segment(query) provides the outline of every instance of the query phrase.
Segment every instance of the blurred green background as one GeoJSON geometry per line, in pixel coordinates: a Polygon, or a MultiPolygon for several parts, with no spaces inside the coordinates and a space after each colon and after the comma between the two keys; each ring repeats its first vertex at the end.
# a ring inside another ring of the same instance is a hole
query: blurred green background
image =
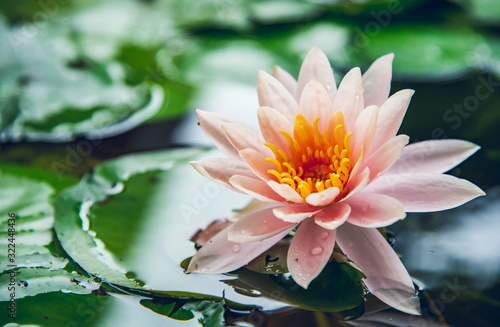
{"type": "MultiPolygon", "coordinates": [[[[188,170],[186,162],[204,155],[209,144],[197,127],[194,108],[224,112],[254,120],[257,103],[255,84],[258,69],[269,70],[277,64],[297,77],[302,60],[312,46],[320,46],[332,62],[337,81],[354,65],[364,70],[378,57],[394,51],[392,93],[405,87],[416,90],[400,132],[409,135],[411,141],[448,138],[466,139],[483,147],[478,153],[450,173],[475,183],[490,194],[475,205],[438,214],[413,215],[392,229],[399,240],[395,245],[413,275],[429,287],[428,298],[440,298],[447,282],[458,276],[468,287],[441,310],[438,302],[428,306],[427,318],[454,326],[498,326],[500,259],[492,231],[498,230],[500,217],[498,213],[500,174],[500,2],[492,0],[364,0],[352,1],[330,0],[132,0],[126,1],[100,0],[3,0],[0,4],[0,156],[2,249],[7,248],[7,213],[15,211],[20,219],[17,227],[19,250],[26,269],[37,267],[48,271],[25,270],[27,280],[60,274],[61,280],[92,274],[115,277],[124,284],[142,279],[149,287],[153,282],[137,272],[138,261],[123,259],[139,250],[133,248],[151,229],[151,205],[169,185],[193,198],[192,189],[206,186],[194,176],[178,181],[173,176],[188,170]],[[64,237],[67,232],[94,249],[99,240],[110,253],[124,260],[125,269],[138,275],[116,275],[116,270],[100,267],[64,237]],[[465,226],[462,216],[478,220],[467,232],[473,233],[477,225],[492,227],[477,229],[477,238],[452,233],[449,239],[436,243],[432,233],[453,231],[454,226],[465,226]],[[80,205],[90,200],[88,228],[74,224],[73,218],[54,218],[54,204],[81,217],[80,205]],[[413,243],[425,238],[432,247],[423,254],[414,253],[413,243]],[[58,196],[60,191],[79,182],[79,188],[58,196]],[[441,256],[434,255],[443,248],[450,250],[441,256]],[[126,188],[108,192],[124,183],[126,188]],[[151,163],[144,168],[141,159],[151,163]],[[144,153],[156,149],[160,154],[144,153]]],[[[19,301],[20,305],[39,307],[49,296],[56,309],[59,304],[90,296],[90,305],[102,307],[99,296],[55,293],[70,286],[57,283],[19,301]]],[[[42,312],[16,322],[62,326],[77,313],[61,309],[69,316],[47,322],[42,312]]],[[[114,323],[103,311],[92,310],[92,320],[77,324],[103,326],[114,323]]],[[[168,327],[180,322],[166,318],[161,322],[168,327]]],[[[323,320],[301,314],[296,323],[304,319],[323,320]]],[[[231,210],[244,202],[239,199],[226,209],[231,210]]],[[[203,216],[204,209],[197,208],[194,217],[203,216]]],[[[217,322],[203,320],[206,325],[217,326],[217,322]]],[[[3,277],[9,270],[1,265],[3,277]]],[[[163,211],[164,219],[174,219],[163,211]]]]}

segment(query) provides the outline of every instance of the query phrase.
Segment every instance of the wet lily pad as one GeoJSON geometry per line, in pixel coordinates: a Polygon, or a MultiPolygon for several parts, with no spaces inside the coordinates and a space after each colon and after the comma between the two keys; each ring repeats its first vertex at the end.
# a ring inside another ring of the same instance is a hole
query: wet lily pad
{"type": "MultiPolygon", "coordinates": [[[[203,316],[199,320],[200,324],[205,327],[216,327],[221,325],[224,320],[224,315],[227,310],[235,310],[239,312],[251,312],[258,307],[251,305],[244,305],[228,300],[223,297],[212,296],[203,294],[186,292],[158,291],[150,291],[142,292],[142,290],[139,294],[153,297],[150,299],[141,299],[140,304],[159,314],[164,315],[177,320],[188,320],[194,317],[193,311],[199,313],[203,316]]],[[[134,293],[134,290],[127,291],[134,293]]]]}
{"type": "Polygon", "coordinates": [[[138,233],[139,229],[134,227],[140,222],[154,188],[155,176],[147,173],[172,169],[176,165],[180,163],[184,164],[196,154],[201,154],[200,150],[194,149],[181,150],[131,155],[110,161],[96,168],[94,174],[85,176],[78,184],[60,193],[55,204],[55,228],[57,236],[62,246],[69,256],[90,274],[94,275],[107,282],[130,287],[139,287],[140,283],[128,278],[126,269],[121,266],[119,262],[126,252],[128,246],[138,233]],[[117,194],[109,206],[106,201],[113,194],[117,194]]]}
{"type": "Polygon", "coordinates": [[[98,296],[91,294],[70,294],[59,292],[49,292],[16,300],[16,311],[15,318],[10,318],[4,313],[0,318],[0,322],[5,323],[14,323],[22,325],[34,325],[48,327],[65,327],[69,326],[80,327],[95,326],[99,324],[107,310],[111,309],[112,298],[108,296],[98,296]]]}
{"type": "Polygon", "coordinates": [[[4,72],[1,77],[0,84],[2,114],[0,135],[2,140],[17,140],[22,138],[57,141],[69,140],[75,135],[84,134],[91,131],[95,138],[112,135],[142,123],[158,111],[162,102],[163,92],[159,89],[144,93],[125,84],[121,76],[120,67],[111,63],[90,62],[77,66],[71,63],[73,59],[70,53],[76,50],[69,39],[61,40],[53,36],[46,36],[50,31],[40,32],[30,38],[25,37],[23,27],[9,28],[0,20],[0,38],[4,44],[11,45],[2,48],[2,57],[1,68],[4,72]]]}
{"type": "Polygon", "coordinates": [[[332,1],[314,1],[327,7],[329,11],[333,13],[346,15],[359,17],[360,16],[365,16],[372,17],[374,13],[378,13],[382,10],[387,12],[390,7],[393,13],[398,14],[404,11],[408,11],[422,3],[430,1],[428,0],[400,0],[396,2],[389,0],[363,0],[346,2],[339,0],[332,1]]]}
{"type": "Polygon", "coordinates": [[[2,201],[0,203],[0,244],[0,271],[8,270],[10,265],[15,265],[19,267],[35,265],[33,256],[37,256],[45,261],[47,267],[50,261],[65,265],[60,259],[53,257],[45,247],[51,242],[52,238],[53,215],[52,202],[54,190],[49,184],[19,176],[7,174],[0,169],[0,193],[2,201]]]}
{"type": "Polygon", "coordinates": [[[318,277],[309,284],[308,289],[304,289],[293,281],[289,274],[273,275],[257,273],[243,268],[238,271],[238,279],[234,280],[224,280],[225,283],[239,289],[246,290],[251,293],[259,292],[263,295],[298,307],[302,309],[327,312],[338,312],[342,317],[343,313],[349,317],[362,315],[364,310],[363,304],[364,300],[364,290],[361,280],[364,276],[360,271],[347,264],[342,264],[332,261],[326,266],[318,277]]]}
{"type": "Polygon", "coordinates": [[[181,320],[189,320],[195,317],[192,312],[182,308],[176,308],[176,302],[170,302],[166,303],[164,302],[147,299],[140,300],[140,304],[157,313],[174,319],[181,320]]]}
{"type": "MultiPolygon", "coordinates": [[[[69,186],[76,184],[78,181],[77,179],[69,175],[65,174],[58,174],[53,171],[49,171],[31,166],[24,166],[4,163],[0,163],[0,176],[7,175],[13,178],[21,178],[25,180],[28,179],[32,181],[36,184],[40,184],[37,182],[42,182],[48,185],[52,188],[54,194],[59,191],[69,186]]],[[[27,184],[26,186],[28,189],[29,187],[27,184]]]]}
{"type": "MultiPolygon", "coordinates": [[[[82,275],[65,271],[61,269],[35,268],[20,268],[8,271],[0,276],[0,286],[5,289],[11,284],[12,276],[15,279],[14,286],[15,287],[16,299],[20,299],[46,293],[55,292],[59,292],[79,294],[89,294],[94,290],[98,290],[98,285],[82,275]]],[[[0,296],[0,301],[8,301],[10,297],[10,293],[6,292],[2,292],[0,296]]]]}
{"type": "Polygon", "coordinates": [[[246,8],[247,4],[246,1],[220,0],[209,0],[205,1],[187,0],[174,0],[168,2],[168,9],[177,25],[188,28],[198,28],[203,27],[222,28],[240,31],[248,30],[252,25],[249,20],[246,8]]]}
{"type": "Polygon", "coordinates": [[[176,78],[174,59],[182,52],[179,48],[183,39],[172,24],[155,10],[139,4],[128,6],[112,5],[108,3],[85,12],[74,14],[69,11],[57,11],[59,20],[50,20],[34,26],[27,22],[10,28],[0,16],[0,41],[7,46],[0,49],[2,75],[0,79],[0,141],[37,140],[56,142],[70,141],[81,134],[92,140],[115,135],[131,129],[153,118],[162,119],[178,116],[186,110],[192,86],[176,78]],[[87,24],[90,17],[102,10],[101,14],[112,12],[116,16],[113,6],[117,6],[129,16],[136,16],[140,11],[147,19],[151,39],[147,40],[143,37],[145,32],[143,26],[136,26],[133,20],[125,20],[120,38],[113,34],[114,26],[109,30],[99,24],[87,24]],[[128,48],[138,49],[132,58],[122,56],[122,50],[128,48]],[[142,60],[141,53],[149,51],[148,60],[142,60]],[[142,67],[134,67],[134,62],[141,62],[142,67]],[[99,25],[99,31],[91,28],[99,25]],[[136,74],[132,80],[129,74],[136,74]],[[161,51],[161,57],[156,57],[161,51]]]}

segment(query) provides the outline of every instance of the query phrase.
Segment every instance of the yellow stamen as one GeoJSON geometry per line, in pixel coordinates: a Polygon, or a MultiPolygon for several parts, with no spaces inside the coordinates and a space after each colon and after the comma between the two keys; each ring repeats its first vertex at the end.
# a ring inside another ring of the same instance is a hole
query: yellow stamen
{"type": "Polygon", "coordinates": [[[274,175],[278,180],[281,184],[281,180],[282,178],[280,174],[280,173],[274,170],[268,170],[267,173],[274,175]]]}
{"type": "Polygon", "coordinates": [[[341,111],[337,111],[331,116],[328,127],[322,133],[319,129],[319,117],[314,120],[312,126],[301,113],[296,116],[293,132],[293,137],[286,131],[280,131],[286,138],[288,142],[288,149],[279,149],[271,143],[264,144],[272,150],[275,158],[266,158],[265,160],[272,163],[276,166],[276,170],[268,170],[269,174],[273,175],[279,183],[289,185],[304,199],[312,193],[317,193],[329,188],[335,187],[342,191],[349,178],[352,167],[352,152],[348,142],[353,133],[347,133],[344,116],[341,111]]]}

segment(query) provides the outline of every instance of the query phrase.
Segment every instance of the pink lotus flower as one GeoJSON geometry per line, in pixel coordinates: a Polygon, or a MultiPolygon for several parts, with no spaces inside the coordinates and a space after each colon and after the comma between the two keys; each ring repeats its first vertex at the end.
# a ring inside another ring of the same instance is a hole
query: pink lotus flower
{"type": "Polygon", "coordinates": [[[207,273],[227,272],[241,267],[272,246],[296,227],[287,258],[288,268],[294,280],[304,288],[320,273],[330,258],[336,242],[345,254],[360,267],[366,276],[364,283],[373,294],[386,303],[404,312],[419,314],[419,303],[411,278],[397,255],[376,228],[387,226],[405,217],[407,212],[428,212],[453,208],[485,193],[469,181],[443,174],[478,150],[478,146],[462,140],[434,140],[407,145],[408,135],[396,135],[414,91],[402,90],[389,97],[393,54],[389,54],[377,59],[362,77],[359,67],[347,73],[337,88],[328,59],[319,48],[313,48],[305,58],[297,82],[281,68],[275,67],[270,75],[259,71],[257,86],[260,107],[257,112],[261,131],[221,114],[197,111],[201,127],[214,144],[230,158],[204,159],[191,163],[198,172],[233,190],[247,194],[270,205],[245,215],[219,233],[200,249],[192,259],[188,271],[207,273]]]}

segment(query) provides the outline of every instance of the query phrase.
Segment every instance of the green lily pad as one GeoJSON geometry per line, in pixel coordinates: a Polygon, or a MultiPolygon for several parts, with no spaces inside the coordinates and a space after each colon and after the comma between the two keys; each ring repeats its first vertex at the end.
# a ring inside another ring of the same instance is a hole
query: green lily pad
{"type": "Polygon", "coordinates": [[[196,149],[181,149],[125,156],[108,162],[96,168],[93,175],[87,175],[76,185],[61,192],[56,200],[55,207],[55,230],[61,245],[71,258],[90,274],[94,275],[107,282],[134,288],[141,284],[127,277],[132,276],[119,262],[126,254],[135,237],[140,235],[139,223],[146,210],[157,181],[154,172],[169,170],[181,163],[183,165],[190,159],[204,151],[196,149]]]}
{"type": "Polygon", "coordinates": [[[43,182],[43,184],[47,184],[56,192],[61,190],[69,186],[76,184],[79,181],[75,178],[66,174],[59,174],[49,171],[42,169],[31,167],[4,163],[0,163],[0,176],[4,175],[8,175],[12,177],[27,179],[40,182],[43,182]]]}
{"type": "Polygon", "coordinates": [[[203,327],[216,327],[221,326],[221,324],[224,320],[225,307],[225,302],[226,301],[222,300],[218,302],[202,301],[186,303],[185,307],[194,311],[200,312],[202,314],[202,318],[199,319],[199,321],[203,327]]]}
{"type": "Polygon", "coordinates": [[[8,213],[14,213],[17,221],[15,223],[18,230],[25,230],[30,229],[29,223],[52,214],[51,199],[54,191],[51,186],[45,183],[20,177],[3,174],[0,178],[0,189],[2,201],[0,204],[0,221],[2,224],[2,231],[4,231],[8,220],[13,217],[8,213]]]}
{"type": "Polygon", "coordinates": [[[70,326],[77,327],[98,326],[103,317],[113,302],[111,297],[107,296],[98,296],[91,294],[71,294],[59,292],[52,292],[48,293],[42,293],[35,296],[31,296],[16,300],[15,318],[10,318],[5,311],[0,317],[0,323],[4,324],[9,323],[15,323],[21,325],[34,325],[46,327],[66,327],[70,326]]]}
{"type": "Polygon", "coordinates": [[[466,11],[468,15],[476,21],[486,25],[493,25],[498,26],[500,22],[498,18],[500,15],[500,8],[497,1],[493,0],[450,0],[453,2],[457,3],[463,7],[466,11]]]}
{"type": "Polygon", "coordinates": [[[36,265],[33,256],[39,256],[48,266],[50,261],[65,266],[63,260],[53,257],[45,247],[52,241],[53,212],[52,205],[52,200],[55,190],[47,183],[5,173],[0,169],[0,195],[2,200],[0,204],[0,263],[0,271],[8,270],[10,265],[15,265],[19,267],[36,265]]]}
{"type": "Polygon", "coordinates": [[[174,319],[181,320],[189,320],[194,318],[194,314],[190,311],[182,308],[175,308],[177,303],[173,302],[165,303],[147,299],[140,300],[140,304],[157,313],[174,319]]]}
{"type": "MultiPolygon", "coordinates": [[[[83,65],[76,66],[71,62],[72,58],[67,53],[75,50],[69,39],[59,41],[55,35],[49,36],[41,32],[30,38],[26,38],[23,27],[9,28],[0,21],[0,41],[11,46],[4,47],[0,67],[4,73],[0,77],[0,88],[2,113],[1,124],[2,140],[16,140],[22,138],[61,141],[70,139],[75,135],[92,132],[90,136],[103,137],[131,128],[151,117],[158,111],[164,95],[162,90],[157,88],[145,93],[126,85],[121,78],[120,68],[115,64],[90,61],[83,65]],[[60,47],[53,47],[55,41],[61,42],[60,47]]],[[[50,28],[44,32],[50,33],[50,28]]]]}
{"type": "Polygon", "coordinates": [[[347,264],[341,264],[334,261],[327,264],[319,276],[313,281],[306,290],[294,282],[288,274],[272,275],[257,273],[243,268],[238,271],[238,279],[234,280],[224,280],[225,283],[240,289],[247,290],[251,293],[260,293],[264,296],[290,304],[306,310],[329,312],[348,312],[349,316],[359,316],[363,314],[364,290],[361,280],[364,276],[360,271],[347,264]]]}
{"type": "Polygon", "coordinates": [[[226,304],[224,299],[217,300],[195,300],[172,302],[170,300],[166,302],[159,301],[157,300],[143,299],[140,304],[157,313],[178,320],[189,320],[194,318],[193,311],[201,313],[202,317],[199,320],[200,324],[205,327],[220,327],[224,320],[224,314],[226,310],[225,306],[226,304]]]}
{"type": "Polygon", "coordinates": [[[16,141],[22,139],[61,142],[72,140],[76,136],[83,135],[93,140],[115,135],[131,129],[149,120],[176,117],[186,111],[192,90],[189,84],[177,78],[175,61],[188,41],[157,9],[137,3],[132,3],[128,6],[106,3],[77,12],[57,10],[53,13],[58,19],[51,19],[35,26],[28,22],[9,27],[0,15],[0,42],[7,45],[0,50],[1,61],[0,68],[4,72],[0,77],[0,141],[16,141]],[[125,17],[132,17],[135,19],[124,20],[117,36],[115,25],[87,24],[92,15],[115,15],[122,11],[125,17]],[[131,48],[137,51],[125,57],[123,51],[131,48]],[[143,16],[143,20],[136,20],[137,15],[143,16]]]}
{"type": "MultiPolygon", "coordinates": [[[[231,309],[240,312],[251,312],[258,307],[251,305],[244,305],[219,297],[196,293],[184,292],[158,291],[146,291],[139,294],[153,297],[153,299],[141,299],[140,304],[159,314],[164,315],[177,320],[188,320],[194,317],[193,311],[201,313],[202,317],[198,320],[203,327],[214,327],[221,326],[224,320],[224,313],[231,309]]],[[[134,290],[127,291],[134,293],[134,290]]]]}
{"type": "Polygon", "coordinates": [[[253,305],[246,305],[231,301],[223,297],[209,295],[197,293],[176,291],[166,291],[135,289],[114,285],[111,286],[115,289],[130,294],[146,297],[139,301],[141,305],[159,314],[178,320],[189,320],[195,317],[192,311],[201,313],[202,317],[198,319],[201,325],[205,327],[215,327],[220,326],[224,321],[224,315],[226,311],[233,310],[242,313],[249,313],[258,308],[253,305]]]}
{"type": "MultiPolygon", "coordinates": [[[[287,41],[286,48],[291,52],[295,54],[298,62],[296,64],[296,70],[300,66],[303,59],[313,46],[318,46],[323,50],[330,60],[333,66],[334,70],[341,64],[345,63],[345,52],[349,47],[350,36],[351,32],[349,27],[337,23],[320,21],[306,25],[294,33],[290,35],[287,41]]],[[[295,76],[298,76],[298,69],[297,71],[295,76]]]]}
{"type": "MultiPolygon", "coordinates": [[[[0,275],[0,286],[5,289],[12,285],[15,289],[16,299],[33,296],[46,293],[62,291],[66,293],[85,294],[89,294],[98,288],[97,284],[77,273],[71,273],[60,269],[56,270],[45,268],[21,268],[17,269],[13,269],[0,275]],[[16,280],[12,284],[12,278],[16,280]]],[[[0,296],[0,301],[8,301],[10,297],[10,293],[6,292],[2,292],[0,296]]]]}
{"type": "Polygon", "coordinates": [[[219,302],[223,300],[226,306],[234,310],[247,311],[255,309],[256,305],[248,305],[229,300],[223,297],[198,293],[179,291],[173,291],[153,290],[133,288],[112,284],[108,284],[111,288],[124,293],[131,294],[151,299],[157,302],[168,303],[175,302],[184,303],[202,301],[212,301],[219,302]]]}
{"type": "Polygon", "coordinates": [[[322,6],[319,6],[311,2],[302,1],[266,0],[260,1],[249,1],[250,11],[253,20],[265,24],[272,24],[290,22],[295,22],[307,20],[319,14],[322,10],[322,6]]]}
{"type": "Polygon", "coordinates": [[[70,272],[76,272],[85,274],[78,266],[71,262],[68,256],[60,247],[53,231],[54,220],[53,213],[53,202],[56,192],[75,183],[75,179],[64,175],[60,176],[52,172],[28,167],[0,164],[0,191],[2,198],[0,202],[0,246],[2,250],[0,254],[0,272],[10,271],[13,267],[17,269],[26,268],[40,268],[70,272]]]}
{"type": "Polygon", "coordinates": [[[388,26],[384,28],[379,27],[376,33],[366,27],[355,31],[352,41],[346,53],[355,61],[365,61],[372,62],[377,58],[390,52],[395,52],[395,57],[393,67],[394,71],[398,74],[424,79],[443,79],[462,75],[476,67],[475,58],[484,54],[485,48],[484,39],[482,35],[467,27],[447,26],[428,24],[424,25],[401,24],[393,26],[388,26]]]}

